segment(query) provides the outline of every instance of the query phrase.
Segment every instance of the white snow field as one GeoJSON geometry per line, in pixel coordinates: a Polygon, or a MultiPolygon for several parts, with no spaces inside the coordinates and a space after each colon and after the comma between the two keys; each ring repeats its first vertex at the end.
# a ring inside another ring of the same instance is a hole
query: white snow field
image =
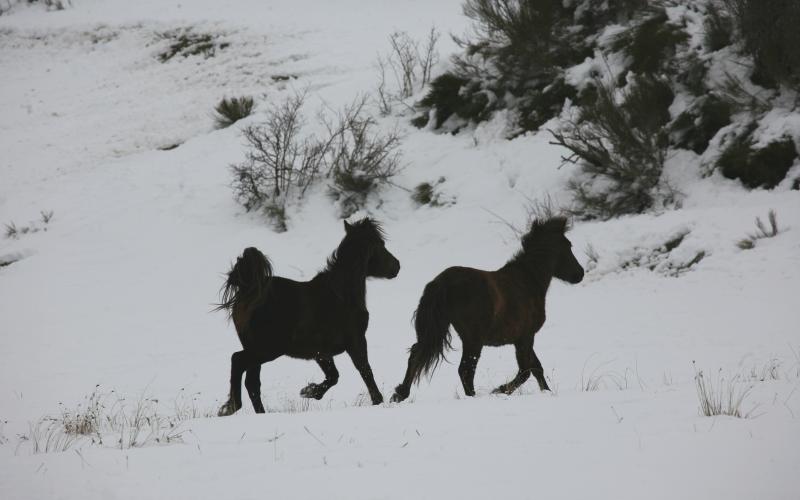
{"type": "MultiPolygon", "coordinates": [[[[531,380],[510,397],[489,394],[517,371],[513,348],[485,348],[476,376],[477,397],[465,398],[456,372],[459,344],[430,380],[423,380],[404,404],[365,405],[365,386],[346,355],[336,358],[341,380],[320,402],[301,399],[298,390],[323,376],[315,363],[282,358],[261,369],[266,415],[255,415],[248,401],[239,415],[209,418],[227,395],[230,354],[241,347],[224,314],[210,312],[229,264],[246,246],[255,245],[271,258],[277,274],[299,280],[313,277],[343,236],[342,224],[323,186],[290,212],[289,232],[276,234],[261,215],[245,212],[233,200],[228,166],[244,158],[242,127],[263,120],[269,104],[307,88],[309,118],[323,105],[337,107],[376,87],[375,59],[395,29],[421,38],[434,23],[441,32],[439,73],[457,48],[447,35],[468,29],[458,0],[138,0],[76,0],[63,12],[20,4],[0,18],[0,223],[33,229],[0,243],[0,273],[0,499],[141,499],[145,498],[512,499],[800,499],[800,195],[785,182],[773,191],[749,190],[716,174],[702,179],[692,152],[671,157],[667,172],[685,197],[681,209],[576,225],[569,234],[579,260],[591,270],[579,286],[554,281],[548,296],[548,319],[535,345],[554,391],[542,394],[531,380]],[[148,399],[167,417],[192,405],[198,418],[182,418],[168,439],[129,448],[114,435],[48,443],[39,419],[78,407],[95,390],[108,401],[148,399]],[[169,44],[155,34],[182,27],[217,34],[229,45],[212,57],[191,56],[162,63],[155,56],[169,44]],[[749,418],[701,416],[695,382],[700,369],[721,393],[748,391],[740,408],[749,418]],[[252,116],[224,130],[213,129],[212,107],[225,95],[254,95],[258,106],[252,116]],[[746,251],[735,246],[773,208],[782,232],[746,251]],[[688,232],[678,248],[641,266],[623,265],[652,251],[681,232],[688,232]],[[706,257],[677,276],[673,274],[701,251],[706,257]],[[600,257],[593,264],[584,251],[589,243],[600,257]],[[54,213],[48,224],[39,219],[41,211],[54,213]]],[[[369,281],[369,357],[386,401],[402,378],[414,333],[409,320],[425,284],[448,265],[499,268],[519,247],[513,233],[499,218],[524,225],[526,197],[568,200],[564,187],[574,167],[559,167],[562,150],[550,144],[547,132],[503,140],[501,119],[452,137],[412,128],[406,115],[381,118],[381,127],[401,129],[404,171],[360,215],[373,215],[385,225],[389,248],[403,264],[395,281],[369,281]],[[404,189],[439,178],[452,206],[418,208],[404,189]]]]}

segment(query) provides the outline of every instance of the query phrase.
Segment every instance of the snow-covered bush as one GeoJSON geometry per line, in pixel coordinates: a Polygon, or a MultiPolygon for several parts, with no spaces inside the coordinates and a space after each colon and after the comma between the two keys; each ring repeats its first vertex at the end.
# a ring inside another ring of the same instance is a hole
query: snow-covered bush
{"type": "Polygon", "coordinates": [[[722,9],[718,1],[714,0],[709,0],[706,6],[706,16],[704,22],[704,44],[709,51],[717,51],[731,44],[733,40],[733,26],[732,21],[728,13],[722,9]]]}
{"type": "Polygon", "coordinates": [[[723,0],[732,17],[737,30],[743,41],[743,50],[753,58],[755,67],[752,78],[755,83],[768,87],[783,84],[800,92],[800,16],[800,3],[795,0],[723,0]]]}
{"type": "Polygon", "coordinates": [[[788,171],[794,163],[798,156],[794,141],[791,137],[785,136],[773,140],[762,146],[758,146],[754,138],[757,125],[754,121],[748,125],[738,134],[731,137],[716,162],[716,167],[726,177],[732,179],[738,179],[746,186],[750,188],[763,187],[769,189],[773,188],[784,179],[788,171]]]}
{"type": "Polygon", "coordinates": [[[239,97],[227,98],[221,100],[214,109],[215,113],[215,123],[218,128],[225,128],[250,115],[254,106],[254,101],[252,97],[239,97]]]}
{"type": "Polygon", "coordinates": [[[596,82],[596,97],[593,104],[584,106],[576,117],[568,121],[557,130],[551,131],[556,144],[566,147],[572,154],[564,160],[579,163],[582,171],[568,184],[576,199],[572,212],[579,217],[606,219],[625,214],[640,213],[658,203],[670,202],[673,193],[661,179],[666,154],[667,140],[664,124],[670,119],[668,109],[673,97],[670,88],[658,79],[642,78],[631,85],[621,102],[615,97],[613,88],[601,81],[596,82]]]}

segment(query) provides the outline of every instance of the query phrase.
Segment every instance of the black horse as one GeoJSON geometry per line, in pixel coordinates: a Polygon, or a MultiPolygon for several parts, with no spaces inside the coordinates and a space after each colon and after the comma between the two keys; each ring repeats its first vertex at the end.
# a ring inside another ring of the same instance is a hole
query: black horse
{"type": "Polygon", "coordinates": [[[571,251],[571,244],[566,237],[567,220],[561,216],[534,220],[530,230],[522,239],[522,250],[497,271],[486,271],[463,267],[449,267],[426,285],[414,317],[417,342],[411,347],[407,370],[404,380],[395,390],[392,401],[403,401],[409,396],[411,384],[423,374],[430,373],[443,358],[445,349],[451,347],[449,327],[451,323],[462,340],[463,350],[458,372],[466,395],[475,395],[473,381],[477,363],[484,346],[515,345],[519,371],[514,379],[496,388],[493,392],[510,394],[526,381],[532,372],[542,390],[549,390],[541,364],[533,349],[534,335],[545,323],[545,296],[553,277],[575,284],[583,279],[584,271],[571,251]]]}
{"type": "Polygon", "coordinates": [[[229,415],[241,409],[241,377],[246,371],[245,386],[257,414],[265,411],[260,395],[260,366],[283,355],[303,359],[315,359],[326,377],[320,384],[311,383],[299,392],[303,397],[319,399],[339,380],[332,356],[347,352],[366,384],[373,404],[380,404],[383,400],[368,362],[366,335],[369,316],[366,306],[366,277],[396,278],[401,264],[385,247],[384,234],[379,224],[367,218],[352,224],[344,223],[346,234],[337,249],[328,259],[326,268],[308,282],[300,282],[273,276],[269,260],[256,248],[247,248],[228,273],[218,310],[226,309],[234,324],[243,349],[232,354],[229,399],[219,410],[219,416],[229,415]]]}

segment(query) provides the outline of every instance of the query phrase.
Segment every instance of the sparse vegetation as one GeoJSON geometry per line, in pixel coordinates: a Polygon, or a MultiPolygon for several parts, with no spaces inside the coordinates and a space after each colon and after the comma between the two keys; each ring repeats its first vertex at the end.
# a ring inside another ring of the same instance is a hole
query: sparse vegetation
{"type": "Polygon", "coordinates": [[[252,97],[242,97],[224,98],[219,102],[215,108],[215,123],[217,128],[225,128],[250,115],[254,106],[254,101],[252,97]]]}
{"type": "Polygon", "coordinates": [[[198,416],[205,416],[208,412],[199,412],[194,405],[188,408],[180,395],[176,400],[174,413],[162,413],[158,400],[142,396],[135,400],[129,401],[113,392],[102,393],[98,385],[91,394],[85,398],[84,402],[73,408],[62,407],[59,416],[47,416],[29,424],[28,433],[20,435],[17,450],[27,445],[33,454],[65,451],[77,445],[86,443],[123,449],[180,442],[182,437],[181,421],[198,416]]]}
{"type": "Polygon", "coordinates": [[[769,228],[764,224],[760,217],[756,217],[755,222],[756,228],[756,232],[752,233],[745,238],[741,239],[737,244],[738,247],[743,250],[751,249],[755,247],[758,240],[762,239],[775,237],[780,231],[777,222],[777,217],[774,210],[770,210],[768,216],[769,228]]]}
{"type": "Polygon", "coordinates": [[[695,383],[699,404],[699,411],[702,416],[717,416],[724,415],[739,418],[750,418],[753,410],[743,410],[743,404],[752,390],[754,386],[744,383],[738,375],[726,380],[719,371],[715,381],[708,378],[701,369],[695,373],[695,383]]]}
{"type": "Polygon", "coordinates": [[[39,221],[32,221],[25,225],[17,226],[14,221],[5,224],[5,237],[9,239],[18,239],[24,235],[36,233],[40,231],[46,232],[48,230],[48,226],[54,215],[54,213],[51,209],[50,211],[41,211],[39,221]]]}
{"type": "Polygon", "coordinates": [[[440,177],[435,183],[423,182],[417,185],[411,193],[411,198],[417,205],[422,206],[427,205],[433,207],[437,207],[452,203],[452,201],[447,201],[443,199],[442,193],[437,190],[437,186],[441,185],[445,181],[445,177],[440,177]]]}
{"type": "Polygon", "coordinates": [[[185,58],[192,56],[200,56],[207,58],[215,56],[217,51],[225,49],[229,46],[228,42],[220,41],[220,36],[208,33],[199,33],[194,31],[190,28],[181,28],[160,33],[159,32],[158,37],[169,41],[169,46],[157,55],[160,62],[165,63],[178,56],[185,58]]]}

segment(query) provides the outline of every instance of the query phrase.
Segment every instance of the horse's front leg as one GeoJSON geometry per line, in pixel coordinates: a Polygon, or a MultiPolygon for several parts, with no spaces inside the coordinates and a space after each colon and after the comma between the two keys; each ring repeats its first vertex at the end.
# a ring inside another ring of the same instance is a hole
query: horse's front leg
{"type": "Polygon", "coordinates": [[[364,334],[361,334],[347,350],[347,352],[365,383],[369,392],[373,405],[377,405],[383,403],[383,397],[375,383],[374,376],[368,361],[367,350],[367,343],[364,334]]]}
{"type": "Polygon", "coordinates": [[[318,384],[314,383],[310,383],[300,391],[300,395],[306,398],[321,399],[328,390],[338,382],[339,374],[332,357],[328,356],[318,356],[315,359],[325,375],[324,381],[318,384]]]}

